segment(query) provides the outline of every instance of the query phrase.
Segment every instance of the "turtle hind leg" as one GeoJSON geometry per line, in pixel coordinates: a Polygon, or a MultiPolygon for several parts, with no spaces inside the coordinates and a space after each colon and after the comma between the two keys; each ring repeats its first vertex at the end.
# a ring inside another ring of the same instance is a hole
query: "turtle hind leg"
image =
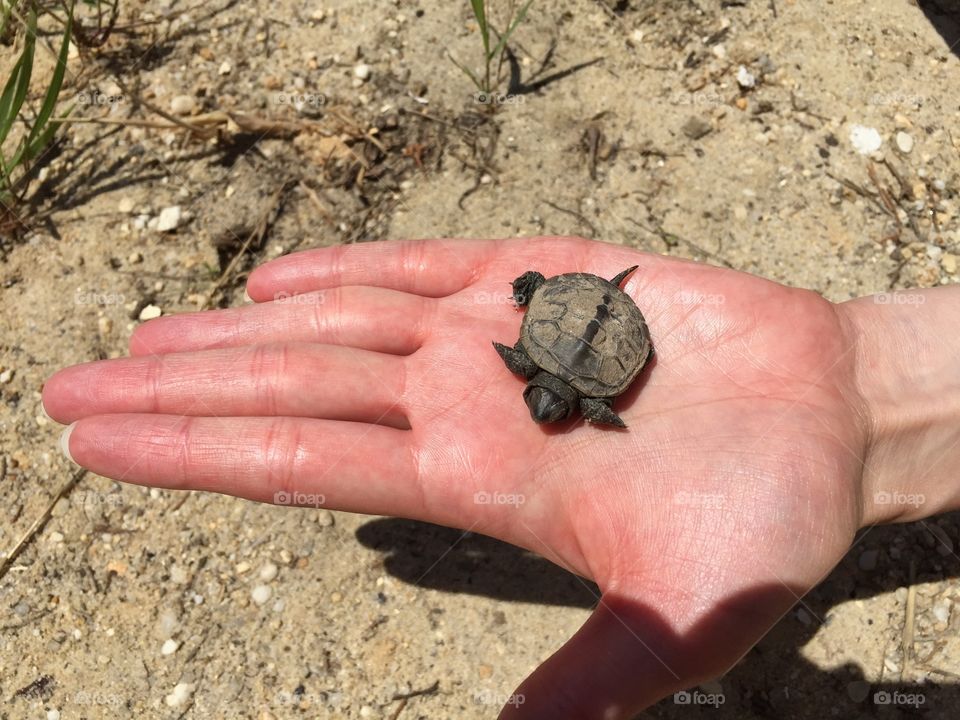
{"type": "Polygon", "coordinates": [[[497,342],[493,342],[494,347],[510,371],[529,380],[540,370],[522,347],[520,341],[512,348],[497,342]]]}
{"type": "Polygon", "coordinates": [[[585,419],[592,423],[609,425],[621,428],[627,427],[622,420],[612,409],[612,399],[606,398],[581,398],[580,403],[580,410],[585,419]]]}
{"type": "Polygon", "coordinates": [[[620,285],[627,276],[639,267],[638,264],[627,269],[620,273],[610,281],[613,285],[619,288],[620,285]]]}

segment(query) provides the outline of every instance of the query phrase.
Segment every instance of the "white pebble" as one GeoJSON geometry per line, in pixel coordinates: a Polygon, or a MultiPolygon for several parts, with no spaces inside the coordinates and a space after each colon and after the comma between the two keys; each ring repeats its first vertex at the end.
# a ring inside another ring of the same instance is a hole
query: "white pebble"
{"type": "Polygon", "coordinates": [[[367,64],[363,63],[359,63],[354,67],[353,72],[354,76],[359,79],[363,81],[368,80],[371,74],[371,67],[367,64]]]}
{"type": "Polygon", "coordinates": [[[163,644],[161,648],[161,655],[168,656],[174,654],[178,650],[179,646],[178,642],[172,639],[167,639],[163,644]]]}
{"type": "Polygon", "coordinates": [[[898,131],[895,136],[895,142],[898,149],[902,153],[907,154],[911,152],[914,146],[914,139],[910,134],[903,131],[898,131]]]}
{"type": "Polygon", "coordinates": [[[118,211],[124,214],[128,214],[132,212],[135,206],[133,199],[128,197],[123,197],[118,204],[118,211]]]}
{"type": "Polygon", "coordinates": [[[741,65],[738,70],[736,79],[741,88],[748,89],[752,88],[756,86],[756,78],[746,67],[741,65]]]}
{"type": "Polygon", "coordinates": [[[166,232],[174,230],[178,227],[182,216],[182,211],[180,206],[170,206],[162,210],[159,216],[156,229],[161,232],[166,232]]]}
{"type": "Polygon", "coordinates": [[[218,74],[222,76],[229,75],[232,71],[232,65],[228,61],[224,61],[218,68],[218,74]]]}
{"type": "Polygon", "coordinates": [[[260,571],[260,579],[267,582],[274,580],[278,574],[278,568],[276,564],[269,562],[262,567],[260,571]]]}
{"type": "Polygon", "coordinates": [[[266,585],[259,585],[254,587],[251,593],[251,596],[254,602],[258,605],[263,605],[269,601],[272,595],[272,589],[266,585]]]}
{"type": "Polygon", "coordinates": [[[177,95],[172,100],[170,106],[172,113],[178,115],[190,115],[196,107],[196,101],[192,96],[186,95],[177,95]]]}
{"type": "Polygon", "coordinates": [[[949,622],[951,608],[952,604],[949,599],[944,599],[934,605],[932,609],[932,613],[939,622],[945,623],[949,622]]]}
{"type": "Polygon", "coordinates": [[[7,369],[0,373],[0,382],[5,384],[11,382],[14,374],[14,369],[7,369]]]}
{"type": "Polygon", "coordinates": [[[863,126],[855,123],[851,128],[850,133],[850,141],[856,151],[863,155],[869,155],[879,150],[882,145],[882,138],[879,132],[874,128],[863,126]]]}
{"type": "Polygon", "coordinates": [[[188,683],[178,683],[174,688],[172,693],[166,696],[165,701],[166,705],[170,707],[181,707],[189,700],[195,689],[195,685],[188,683]]]}
{"type": "Polygon", "coordinates": [[[144,321],[151,320],[160,317],[162,314],[162,310],[158,306],[150,304],[144,307],[139,314],[139,320],[144,321]]]}
{"type": "Polygon", "coordinates": [[[59,710],[55,709],[50,709],[46,714],[47,720],[60,720],[61,715],[59,710]]]}
{"type": "Polygon", "coordinates": [[[317,523],[322,527],[331,527],[334,523],[334,517],[330,511],[325,509],[320,509],[317,513],[317,523]]]}

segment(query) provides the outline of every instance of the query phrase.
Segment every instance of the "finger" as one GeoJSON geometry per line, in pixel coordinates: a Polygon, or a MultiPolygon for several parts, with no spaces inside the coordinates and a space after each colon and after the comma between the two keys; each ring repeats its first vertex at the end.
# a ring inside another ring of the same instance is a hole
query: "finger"
{"type": "Polygon", "coordinates": [[[428,510],[418,483],[419,474],[409,432],[373,425],[306,418],[219,418],[161,415],[123,414],[86,417],[66,429],[61,444],[76,463],[106,477],[152,487],[213,491],[264,502],[316,505],[347,511],[427,519],[428,510]]]}
{"type": "Polygon", "coordinates": [[[443,297],[461,290],[472,282],[479,268],[497,253],[498,242],[471,240],[415,240],[375,242],[346,245],[305,251],[282,257],[257,268],[250,274],[247,284],[247,294],[258,303],[270,300],[279,292],[298,294],[344,285],[371,285],[431,297],[443,297]]]}
{"type": "Polygon", "coordinates": [[[49,416],[64,424],[87,416],[114,413],[155,413],[177,415],[236,416],[297,416],[379,423],[403,428],[409,427],[400,404],[405,370],[402,359],[395,356],[329,345],[278,343],[274,344],[87,363],[62,370],[46,382],[42,400],[49,416]]]}
{"type": "Polygon", "coordinates": [[[139,326],[129,341],[132,355],[146,355],[287,341],[343,345],[377,352],[404,355],[410,354],[420,347],[432,321],[433,301],[420,296],[382,288],[349,286],[328,289],[303,295],[287,296],[271,302],[230,309],[195,313],[159,318],[139,326]]]}

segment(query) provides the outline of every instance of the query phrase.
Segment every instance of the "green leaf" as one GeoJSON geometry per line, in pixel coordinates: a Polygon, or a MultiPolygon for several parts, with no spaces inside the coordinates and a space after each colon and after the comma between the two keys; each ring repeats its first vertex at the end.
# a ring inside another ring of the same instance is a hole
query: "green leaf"
{"type": "Polygon", "coordinates": [[[488,54],[488,59],[493,59],[499,57],[506,45],[509,39],[520,23],[524,20],[533,0],[527,0],[524,6],[518,11],[506,32],[500,37],[499,41],[492,54],[488,54]]]}
{"type": "Polygon", "coordinates": [[[490,50],[489,41],[489,29],[485,9],[485,0],[471,0],[471,4],[473,12],[478,22],[484,47],[485,54],[489,57],[490,50]]]}
{"type": "Polygon", "coordinates": [[[41,133],[46,133],[45,128],[52,114],[61,91],[68,60],[69,46],[72,34],[73,8],[71,4],[63,38],[55,69],[40,110],[35,122],[26,141],[28,148],[41,133]]]}
{"type": "Polygon", "coordinates": [[[16,65],[0,98],[0,146],[4,142],[13,126],[26,98],[32,73],[36,38],[36,11],[32,10],[28,21],[28,25],[23,51],[16,65]]]}

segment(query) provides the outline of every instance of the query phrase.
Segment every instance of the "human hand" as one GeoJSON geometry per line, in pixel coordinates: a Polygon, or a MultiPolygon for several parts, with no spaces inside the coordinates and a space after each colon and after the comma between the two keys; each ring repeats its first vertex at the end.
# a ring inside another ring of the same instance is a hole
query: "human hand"
{"type": "Polygon", "coordinates": [[[875,520],[862,470],[873,438],[853,321],[843,310],[809,291],[792,289],[753,276],[579,239],[542,238],[529,240],[374,243],[309,251],[278,259],[253,271],[247,284],[254,306],[162,318],[138,327],[130,342],[131,358],[77,365],[55,374],[44,387],[44,405],[52,418],[72,425],[64,440],[74,461],[106,477],[157,487],[216,491],[267,502],[302,494],[321,495],[331,509],[415,518],[484,533],[529,549],[597,583],[604,595],[582,630],[519,687],[525,702],[505,707],[502,718],[628,718],[660,698],[723,673],[840,560],[860,525],[875,520]],[[623,285],[646,316],[657,355],[616,408],[629,430],[604,430],[573,420],[551,429],[533,424],[521,396],[523,381],[505,369],[490,341],[514,342],[522,316],[509,303],[510,281],[530,268],[550,275],[581,270],[608,277],[633,264],[641,266],[623,285]]]}

